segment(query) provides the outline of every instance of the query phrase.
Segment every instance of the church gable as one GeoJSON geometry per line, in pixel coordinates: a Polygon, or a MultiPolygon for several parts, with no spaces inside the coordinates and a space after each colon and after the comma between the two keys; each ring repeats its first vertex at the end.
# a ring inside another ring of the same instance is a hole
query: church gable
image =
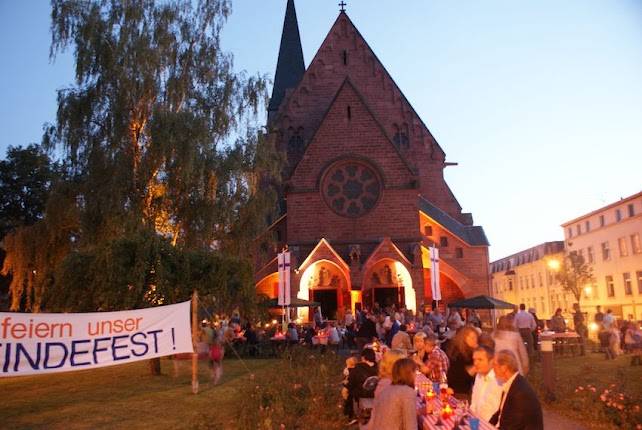
{"type": "Polygon", "coordinates": [[[298,163],[320,124],[339,87],[347,77],[363,97],[388,138],[394,144],[410,166],[419,172],[419,193],[456,218],[461,218],[461,207],[448,188],[443,176],[445,154],[430,133],[428,129],[347,15],[341,13],[310,64],[298,86],[287,94],[280,108],[273,125],[280,135],[281,145],[287,150],[290,168],[287,177],[292,174],[292,167],[298,163]]]}
{"type": "Polygon", "coordinates": [[[285,127],[303,128],[305,137],[309,138],[321,121],[325,110],[331,101],[336,89],[347,76],[351,79],[373,108],[374,115],[381,121],[390,139],[405,152],[422,151],[430,154],[431,159],[443,161],[445,155],[423,122],[347,15],[341,12],[312,61],[298,86],[292,92],[282,105],[279,113],[285,127]]]}
{"type": "MultiPolygon", "coordinates": [[[[321,184],[323,174],[333,165],[345,159],[362,160],[372,174],[379,177],[384,188],[413,188],[416,184],[416,176],[398,150],[389,139],[363,99],[349,80],[346,80],[337,93],[321,124],[308,145],[302,158],[295,168],[289,182],[292,191],[317,189],[321,184]]],[[[361,174],[368,175],[365,169],[361,174]]]]}

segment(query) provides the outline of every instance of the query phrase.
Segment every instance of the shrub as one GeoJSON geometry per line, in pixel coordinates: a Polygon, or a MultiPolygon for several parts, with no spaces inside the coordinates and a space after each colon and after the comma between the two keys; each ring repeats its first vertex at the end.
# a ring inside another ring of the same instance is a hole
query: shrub
{"type": "Polygon", "coordinates": [[[345,420],[342,411],[342,402],[340,397],[342,360],[333,352],[329,351],[324,354],[305,348],[294,348],[281,360],[274,365],[270,372],[265,372],[246,388],[242,398],[247,400],[239,408],[239,417],[238,428],[268,430],[315,429],[324,430],[340,429],[344,427],[345,420]]]}

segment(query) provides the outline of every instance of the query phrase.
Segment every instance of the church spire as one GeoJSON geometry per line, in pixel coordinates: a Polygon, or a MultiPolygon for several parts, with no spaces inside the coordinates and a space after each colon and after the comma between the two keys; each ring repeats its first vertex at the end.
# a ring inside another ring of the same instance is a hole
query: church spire
{"type": "Polygon", "coordinates": [[[286,90],[296,87],[300,81],[305,71],[304,61],[295,7],[294,0],[288,0],[287,5],[279,53],[272,94],[268,108],[268,122],[276,113],[285,95],[286,90]]]}

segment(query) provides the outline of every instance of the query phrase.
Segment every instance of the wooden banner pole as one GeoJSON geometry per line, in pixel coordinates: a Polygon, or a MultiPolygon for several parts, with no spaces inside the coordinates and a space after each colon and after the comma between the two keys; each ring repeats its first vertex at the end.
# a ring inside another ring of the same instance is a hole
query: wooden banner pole
{"type": "Polygon", "coordinates": [[[192,338],[194,350],[192,357],[192,390],[193,394],[198,394],[199,387],[198,374],[198,354],[197,350],[198,334],[198,293],[194,289],[192,297],[192,338]]]}

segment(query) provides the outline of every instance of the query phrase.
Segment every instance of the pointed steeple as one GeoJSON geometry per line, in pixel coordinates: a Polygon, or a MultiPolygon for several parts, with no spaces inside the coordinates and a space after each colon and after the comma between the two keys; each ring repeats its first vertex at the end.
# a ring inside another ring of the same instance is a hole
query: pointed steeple
{"type": "Polygon", "coordinates": [[[294,0],[288,0],[287,5],[279,53],[272,94],[268,108],[268,123],[276,113],[285,95],[287,89],[295,88],[300,81],[305,71],[304,61],[295,7],[294,0]]]}

